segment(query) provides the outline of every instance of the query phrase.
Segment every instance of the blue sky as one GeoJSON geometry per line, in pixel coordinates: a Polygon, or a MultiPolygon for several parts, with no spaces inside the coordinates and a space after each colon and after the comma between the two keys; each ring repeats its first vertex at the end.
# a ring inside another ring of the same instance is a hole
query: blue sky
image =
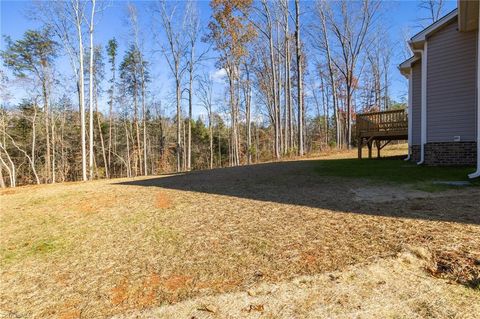
{"type": "MultiPolygon", "coordinates": [[[[392,94],[395,99],[399,99],[406,94],[406,82],[396,69],[396,65],[404,60],[403,47],[405,35],[411,36],[420,29],[419,18],[424,17],[426,13],[419,10],[418,1],[386,1],[384,18],[388,35],[391,39],[395,53],[390,74],[392,80],[391,87],[392,94]]],[[[158,96],[162,96],[167,108],[170,101],[169,97],[173,87],[170,72],[164,58],[158,50],[159,46],[154,44],[152,40],[152,29],[151,22],[153,1],[130,1],[137,6],[142,36],[144,40],[147,58],[154,66],[151,71],[152,79],[150,90],[158,96]]],[[[129,2],[113,0],[110,5],[102,14],[98,15],[95,36],[95,42],[104,46],[110,38],[114,37],[120,42],[120,59],[129,43],[129,29],[127,21],[127,12],[126,7],[129,2]]],[[[32,1],[9,1],[1,0],[0,4],[1,18],[1,29],[2,39],[0,45],[0,49],[4,49],[3,35],[11,36],[14,40],[20,38],[26,30],[38,27],[37,23],[29,19],[26,14],[32,6],[32,1]]],[[[203,27],[206,28],[210,14],[209,1],[199,1],[198,6],[200,13],[203,27]]],[[[58,63],[60,68],[70,73],[69,66],[64,57],[58,63]]],[[[214,73],[215,69],[212,61],[206,63],[203,72],[214,73]]],[[[456,1],[447,1],[444,12],[448,12],[456,7],[456,1]]],[[[310,1],[303,1],[302,6],[307,13],[308,7],[314,3],[310,1]]],[[[202,113],[202,109],[198,106],[194,108],[197,114],[202,113]]],[[[12,94],[17,98],[22,94],[16,91],[12,94]]],[[[216,92],[221,96],[221,88],[216,92]]],[[[206,47],[205,43],[199,45],[206,47]]]]}

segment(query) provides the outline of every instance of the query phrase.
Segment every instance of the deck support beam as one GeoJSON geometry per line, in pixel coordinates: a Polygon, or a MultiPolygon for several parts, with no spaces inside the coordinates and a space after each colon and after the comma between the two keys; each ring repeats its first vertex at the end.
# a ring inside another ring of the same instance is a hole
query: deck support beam
{"type": "Polygon", "coordinates": [[[372,157],[372,148],[375,137],[371,136],[373,137],[370,137],[364,141],[366,139],[362,137],[358,137],[357,139],[358,155],[358,159],[362,159],[363,155],[362,152],[364,144],[368,147],[368,158],[371,159],[372,157]]]}
{"type": "Polygon", "coordinates": [[[357,139],[358,155],[358,159],[362,159],[362,156],[363,138],[359,137],[357,139]]]}

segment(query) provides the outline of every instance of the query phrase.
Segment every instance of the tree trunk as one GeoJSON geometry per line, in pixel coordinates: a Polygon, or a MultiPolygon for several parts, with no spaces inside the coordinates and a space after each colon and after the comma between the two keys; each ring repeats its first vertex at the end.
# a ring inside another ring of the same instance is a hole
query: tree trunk
{"type": "Polygon", "coordinates": [[[86,155],[86,136],[85,113],[84,88],[84,59],[83,55],[84,51],[83,47],[82,30],[81,25],[82,21],[82,17],[80,17],[79,7],[79,3],[77,0],[75,9],[76,13],[76,24],[77,34],[79,46],[79,84],[78,82],[79,90],[80,116],[81,126],[81,138],[82,160],[82,180],[85,181],[87,180],[86,155]]]}
{"type": "Polygon", "coordinates": [[[105,172],[105,176],[108,180],[109,176],[109,169],[108,165],[107,156],[101,125],[101,122],[98,109],[98,97],[97,99],[98,94],[97,92],[98,88],[96,84],[95,87],[95,93],[96,91],[95,97],[96,95],[95,102],[95,111],[97,120],[98,134],[100,138],[101,145],[103,158],[105,172]]]}
{"type": "Polygon", "coordinates": [[[213,131],[212,118],[212,114],[210,110],[209,115],[209,132],[210,152],[210,169],[214,168],[213,167],[214,154],[213,143],[213,131]]]}
{"type": "Polygon", "coordinates": [[[111,66],[112,74],[112,82],[110,94],[109,109],[109,126],[108,147],[108,163],[109,171],[111,168],[111,164],[112,142],[112,135],[113,113],[114,96],[115,83],[115,58],[116,57],[112,56],[112,68],[111,66]]]}
{"type": "Polygon", "coordinates": [[[4,144],[0,144],[0,149],[2,149],[6,156],[10,165],[10,167],[5,163],[1,155],[0,156],[0,160],[4,166],[6,168],[10,178],[10,187],[16,187],[16,170],[15,165],[12,160],[5,147],[4,148],[4,144]]]}
{"type": "Polygon", "coordinates": [[[334,113],[334,120],[335,128],[336,144],[337,148],[340,148],[342,143],[341,143],[339,119],[338,114],[337,92],[332,60],[329,41],[327,33],[326,18],[322,7],[320,11],[322,27],[322,34],[324,41],[327,60],[327,64],[329,72],[329,76],[331,89],[332,99],[332,105],[334,113]]]}
{"type": "Polygon", "coordinates": [[[131,163],[130,150],[129,139],[129,135],[127,123],[126,119],[124,124],[125,130],[126,144],[127,154],[127,166],[126,164],[127,177],[129,177],[129,179],[132,175],[131,170],[131,163]]]}
{"type": "Polygon", "coordinates": [[[142,84],[141,88],[142,92],[142,112],[143,140],[143,150],[144,166],[144,170],[143,172],[145,176],[148,175],[148,171],[147,150],[147,136],[146,107],[145,96],[146,98],[145,77],[144,70],[143,61],[141,61],[141,66],[142,84]]]}
{"type": "Polygon", "coordinates": [[[51,163],[50,134],[49,129],[50,131],[49,116],[49,99],[47,85],[47,79],[44,78],[42,82],[42,86],[44,103],[44,112],[46,144],[45,166],[46,172],[46,177],[45,179],[46,183],[50,182],[51,174],[51,163]]]}
{"type": "Polygon", "coordinates": [[[290,75],[291,61],[290,47],[287,39],[287,47],[286,51],[287,59],[286,64],[287,76],[286,74],[287,79],[286,79],[288,99],[287,98],[288,106],[288,117],[289,125],[288,123],[289,131],[289,143],[290,148],[294,148],[294,122],[293,107],[291,89],[292,84],[290,75]]]}
{"type": "MultiPolygon", "coordinates": [[[[192,102],[193,96],[192,92],[193,88],[193,66],[191,65],[189,69],[189,83],[188,98],[189,102],[188,131],[187,160],[187,170],[190,171],[191,169],[191,159],[192,137],[192,102]]],[[[191,57],[190,63],[192,63],[193,59],[193,57],[191,57]]]]}
{"type": "Polygon", "coordinates": [[[93,94],[94,76],[94,66],[93,68],[94,58],[93,36],[94,28],[94,20],[95,8],[96,0],[91,0],[92,6],[91,12],[91,16],[89,28],[90,47],[89,73],[89,177],[92,181],[94,177],[94,168],[93,164],[94,156],[94,131],[93,108],[94,98],[93,94]]]}
{"type": "Polygon", "coordinates": [[[296,28],[295,33],[296,39],[297,73],[297,79],[298,83],[297,87],[298,111],[298,155],[303,157],[304,153],[304,121],[303,98],[303,72],[301,47],[300,34],[300,13],[299,0],[295,0],[295,6],[296,28]]]}
{"type": "Polygon", "coordinates": [[[181,157],[182,153],[181,146],[181,95],[180,81],[177,74],[176,81],[176,101],[177,111],[176,115],[177,133],[177,172],[181,172],[181,157]]]}
{"type": "Polygon", "coordinates": [[[3,167],[4,166],[0,165],[0,188],[4,189],[5,188],[6,188],[5,182],[3,176],[3,167]]]}
{"type": "Polygon", "coordinates": [[[267,1],[262,1],[264,7],[267,20],[269,47],[270,66],[272,78],[271,85],[272,94],[273,110],[273,115],[274,135],[274,147],[275,157],[277,160],[280,159],[280,145],[279,140],[280,136],[279,131],[279,117],[278,115],[279,109],[277,93],[277,71],[274,50],[272,23],[268,6],[267,1]]]}
{"type": "MultiPolygon", "coordinates": [[[[52,184],[56,183],[56,155],[55,128],[55,120],[53,116],[51,125],[52,135],[52,184]]],[[[36,170],[35,173],[36,175],[36,170]]]]}
{"type": "Polygon", "coordinates": [[[346,133],[347,145],[348,149],[350,149],[352,144],[351,137],[351,124],[352,112],[351,108],[352,96],[351,86],[347,80],[346,89],[346,96],[347,110],[346,129],[346,133]]]}
{"type": "Polygon", "coordinates": [[[231,114],[231,166],[239,166],[238,146],[237,121],[237,110],[235,92],[235,81],[234,76],[235,70],[230,66],[227,71],[229,79],[230,102],[231,114]]]}
{"type": "Polygon", "coordinates": [[[247,140],[247,163],[251,165],[251,155],[252,151],[251,140],[251,97],[250,78],[248,68],[247,66],[246,68],[247,80],[247,86],[246,91],[247,93],[245,99],[246,97],[246,112],[247,140]]]}
{"type": "Polygon", "coordinates": [[[40,184],[40,180],[36,171],[35,164],[35,160],[36,156],[35,152],[36,146],[36,127],[37,107],[36,101],[35,99],[34,106],[34,113],[32,121],[32,139],[31,156],[30,154],[31,160],[31,165],[36,181],[37,184],[40,184]]]}

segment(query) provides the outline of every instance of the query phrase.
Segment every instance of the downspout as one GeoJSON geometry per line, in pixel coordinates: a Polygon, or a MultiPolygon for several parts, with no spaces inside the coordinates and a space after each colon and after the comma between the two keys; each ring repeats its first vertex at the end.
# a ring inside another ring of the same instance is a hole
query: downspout
{"type": "Polygon", "coordinates": [[[409,85],[408,94],[408,146],[408,155],[406,159],[405,157],[405,161],[409,161],[411,158],[412,138],[412,105],[413,91],[412,93],[413,85],[413,80],[412,76],[413,76],[412,68],[410,66],[410,72],[408,78],[409,85]]]}
{"type": "Polygon", "coordinates": [[[476,93],[477,99],[477,126],[476,124],[477,132],[477,171],[467,176],[470,178],[476,178],[480,177],[480,96],[479,98],[480,90],[480,7],[479,9],[479,24],[477,40],[477,95],[476,93]]]}
{"type": "Polygon", "coordinates": [[[414,50],[415,53],[421,53],[421,64],[422,62],[421,71],[421,148],[420,161],[416,164],[420,165],[424,163],[425,157],[425,148],[427,133],[427,89],[427,51],[428,47],[427,46],[427,42],[425,41],[423,50],[414,50]]]}

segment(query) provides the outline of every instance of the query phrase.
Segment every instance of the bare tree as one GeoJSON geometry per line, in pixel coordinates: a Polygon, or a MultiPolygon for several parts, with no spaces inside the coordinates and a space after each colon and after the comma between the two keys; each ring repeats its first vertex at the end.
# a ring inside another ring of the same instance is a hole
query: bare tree
{"type": "Polygon", "coordinates": [[[188,37],[188,46],[189,56],[187,66],[189,78],[188,79],[188,101],[189,105],[188,112],[188,121],[187,144],[187,159],[186,166],[187,170],[191,170],[192,146],[192,119],[193,97],[193,84],[195,76],[196,66],[203,58],[207,51],[197,56],[195,51],[200,32],[200,24],[198,10],[193,1],[188,1],[185,16],[189,18],[186,21],[186,29],[188,37]]]}
{"type": "Polygon", "coordinates": [[[183,34],[184,22],[181,18],[182,24],[179,28],[174,22],[179,18],[175,15],[176,7],[172,7],[169,11],[165,0],[158,2],[157,11],[160,16],[160,21],[163,27],[166,37],[168,43],[166,47],[161,44],[161,49],[166,59],[173,76],[175,80],[176,112],[177,137],[176,141],[177,145],[177,172],[182,171],[182,155],[184,151],[181,146],[182,142],[181,126],[182,122],[181,109],[181,81],[186,68],[183,62],[186,51],[186,46],[183,34]]]}
{"type": "Polygon", "coordinates": [[[93,42],[94,34],[94,20],[95,12],[96,0],[91,0],[91,8],[90,21],[88,26],[90,43],[89,52],[89,178],[92,179],[94,178],[94,169],[93,165],[94,153],[94,123],[93,119],[94,97],[94,92],[93,88],[94,84],[93,64],[94,58],[94,46],[93,42]]]}
{"type": "Polygon", "coordinates": [[[202,105],[205,109],[207,113],[208,118],[209,140],[209,151],[210,155],[209,166],[211,170],[213,167],[214,154],[213,143],[213,82],[211,78],[208,74],[204,74],[200,81],[199,80],[198,95],[199,99],[202,105]]]}
{"type": "Polygon", "coordinates": [[[113,39],[109,40],[108,44],[106,48],[109,59],[111,75],[110,83],[109,96],[109,124],[108,147],[108,167],[110,171],[112,166],[111,164],[112,144],[112,132],[114,123],[113,120],[113,113],[115,97],[116,75],[116,61],[118,44],[114,37],[113,39]]]}
{"type": "MultiPolygon", "coordinates": [[[[8,137],[14,147],[23,154],[27,158],[31,168],[32,172],[33,173],[35,178],[36,184],[40,184],[40,180],[37,173],[35,166],[35,162],[32,156],[31,156],[23,149],[16,143],[12,136],[7,133],[4,130],[3,134],[8,137]]],[[[13,170],[14,172],[14,166],[12,161],[6,150],[4,150],[10,163],[13,170]]],[[[35,134],[32,135],[35,136],[35,134]]]]}
{"type": "Polygon", "coordinates": [[[144,175],[148,175],[147,145],[146,107],[146,88],[147,76],[145,68],[147,64],[143,60],[142,46],[141,44],[139,27],[138,26],[138,17],[136,7],[129,3],[128,8],[132,34],[135,48],[140,54],[138,55],[139,59],[139,68],[141,80],[142,109],[142,118],[143,140],[143,171],[144,175]]]}
{"type": "Polygon", "coordinates": [[[421,9],[428,12],[428,16],[427,17],[419,18],[421,22],[428,25],[433,23],[440,19],[442,16],[444,12],[445,7],[445,3],[444,0],[421,0],[418,6],[421,9]]]}
{"type": "Polygon", "coordinates": [[[319,31],[312,34],[315,39],[318,33],[320,37],[319,41],[311,41],[314,43],[318,43],[320,52],[325,54],[327,69],[328,67],[328,72],[332,98],[334,122],[335,124],[335,131],[336,143],[337,147],[341,147],[340,140],[341,142],[340,133],[340,127],[338,114],[337,83],[336,85],[335,73],[330,41],[329,36],[329,30],[327,27],[327,20],[326,16],[331,14],[329,11],[330,9],[325,1],[321,0],[316,2],[315,12],[320,21],[319,27],[313,29],[319,31]]]}
{"type": "Polygon", "coordinates": [[[278,92],[276,86],[278,81],[277,76],[278,78],[277,69],[275,55],[274,38],[273,33],[273,19],[270,11],[269,4],[266,0],[262,0],[263,10],[264,8],[264,14],[266,21],[266,31],[262,31],[262,27],[258,29],[263,32],[268,40],[269,46],[269,53],[270,63],[272,100],[274,120],[273,122],[274,128],[274,148],[276,160],[280,158],[280,123],[279,115],[278,92]]]}
{"type": "Polygon", "coordinates": [[[77,32],[78,46],[78,62],[79,60],[78,76],[79,80],[78,80],[80,107],[81,135],[82,159],[82,177],[85,182],[87,180],[86,157],[86,127],[85,118],[84,83],[84,58],[83,35],[82,26],[84,19],[84,4],[77,0],[71,0],[71,4],[74,13],[73,17],[77,32]]]}
{"type": "Polygon", "coordinates": [[[298,124],[298,155],[303,156],[304,154],[304,117],[303,94],[303,60],[301,44],[300,33],[300,5],[299,0],[295,0],[295,26],[296,52],[297,74],[297,88],[298,124]]]}
{"type": "Polygon", "coordinates": [[[252,24],[248,17],[252,1],[237,1],[219,0],[211,2],[213,20],[209,24],[210,33],[207,38],[215,44],[215,48],[220,54],[217,65],[220,68],[224,69],[228,77],[229,101],[231,120],[231,142],[231,165],[236,166],[240,164],[240,144],[238,131],[239,111],[238,91],[239,69],[242,59],[247,55],[246,46],[256,35],[252,24]]]}
{"type": "Polygon", "coordinates": [[[291,68],[290,40],[289,25],[290,21],[289,4],[289,0],[281,0],[280,2],[282,7],[283,15],[284,49],[284,61],[285,59],[284,68],[285,66],[284,74],[284,98],[285,110],[284,114],[285,118],[284,130],[285,132],[284,137],[285,153],[288,153],[290,148],[293,147],[294,132],[293,125],[291,82],[290,70],[291,68]]]}
{"type": "Polygon", "coordinates": [[[69,1],[49,2],[38,2],[34,16],[52,29],[56,36],[60,39],[67,54],[76,79],[76,85],[77,89],[80,114],[81,134],[81,154],[82,180],[86,182],[87,178],[86,145],[86,129],[85,116],[84,73],[84,55],[83,32],[83,27],[86,17],[85,10],[87,2],[78,0],[67,0],[69,1]]]}
{"type": "Polygon", "coordinates": [[[2,120],[2,130],[3,134],[2,139],[0,142],[0,163],[6,170],[9,177],[10,185],[10,187],[16,187],[16,167],[10,156],[9,152],[7,151],[6,144],[6,119],[7,115],[4,109],[1,110],[2,120]],[[7,159],[8,163],[8,165],[3,158],[3,153],[7,159]]]}
{"type": "Polygon", "coordinates": [[[245,105],[246,133],[247,164],[251,164],[252,160],[252,144],[251,121],[251,110],[252,90],[251,85],[252,87],[252,81],[251,79],[249,62],[244,61],[243,66],[243,70],[246,78],[242,82],[242,89],[244,97],[245,105]]]}
{"type": "Polygon", "coordinates": [[[339,17],[334,16],[331,11],[327,18],[333,34],[337,42],[340,57],[339,61],[333,59],[332,61],[342,76],[345,84],[346,124],[346,134],[347,146],[350,147],[352,140],[351,132],[352,122],[352,98],[356,87],[358,83],[358,78],[356,73],[360,57],[366,45],[366,39],[371,29],[380,4],[381,3],[368,0],[363,1],[360,8],[356,3],[350,3],[345,0],[340,1],[339,17]]]}

